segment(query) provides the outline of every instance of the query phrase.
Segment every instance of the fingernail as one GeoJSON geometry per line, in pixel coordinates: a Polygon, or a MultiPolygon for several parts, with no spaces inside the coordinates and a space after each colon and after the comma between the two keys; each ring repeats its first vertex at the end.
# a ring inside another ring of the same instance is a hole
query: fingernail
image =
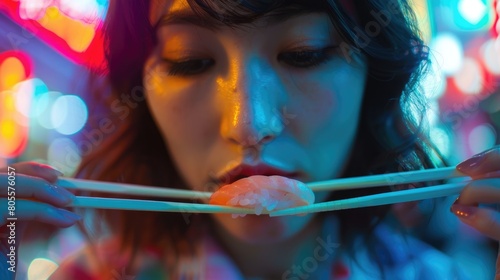
{"type": "Polygon", "coordinates": [[[461,218],[466,218],[468,219],[473,217],[477,211],[477,207],[471,206],[462,205],[458,204],[453,204],[450,209],[451,212],[457,216],[461,218]]]}
{"type": "Polygon", "coordinates": [[[477,168],[484,159],[484,153],[482,153],[474,156],[458,164],[456,168],[460,171],[469,171],[474,169],[477,168]]]}
{"type": "Polygon", "coordinates": [[[63,188],[55,185],[49,185],[49,188],[50,192],[54,194],[58,199],[64,201],[62,202],[68,203],[74,200],[75,196],[74,194],[63,188]]]}
{"type": "Polygon", "coordinates": [[[63,176],[64,174],[64,173],[52,167],[52,169],[56,174],[58,176],[63,176]]]}
{"type": "Polygon", "coordinates": [[[63,218],[70,221],[75,222],[81,219],[82,218],[78,215],[72,212],[62,209],[57,209],[58,214],[63,218]]]}

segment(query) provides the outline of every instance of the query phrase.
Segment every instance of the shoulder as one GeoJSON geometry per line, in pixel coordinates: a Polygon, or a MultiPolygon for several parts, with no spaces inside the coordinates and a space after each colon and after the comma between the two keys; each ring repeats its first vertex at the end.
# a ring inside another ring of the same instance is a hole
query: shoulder
{"type": "Polygon", "coordinates": [[[353,279],[454,279],[468,279],[458,266],[456,262],[447,255],[413,236],[402,234],[387,226],[382,224],[377,227],[374,232],[375,239],[378,240],[377,244],[373,244],[373,252],[370,252],[365,246],[361,247],[362,242],[356,242],[354,257],[348,261],[353,273],[353,279]]]}

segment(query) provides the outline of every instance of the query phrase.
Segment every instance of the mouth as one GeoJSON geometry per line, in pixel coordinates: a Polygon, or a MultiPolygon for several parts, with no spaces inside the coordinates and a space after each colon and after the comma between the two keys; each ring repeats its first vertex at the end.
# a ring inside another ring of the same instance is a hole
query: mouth
{"type": "Polygon", "coordinates": [[[281,176],[294,179],[299,179],[299,172],[288,171],[275,167],[265,164],[261,163],[256,165],[240,164],[227,168],[217,173],[214,180],[219,186],[230,184],[241,179],[251,176],[257,175],[270,176],[274,175],[281,176]]]}

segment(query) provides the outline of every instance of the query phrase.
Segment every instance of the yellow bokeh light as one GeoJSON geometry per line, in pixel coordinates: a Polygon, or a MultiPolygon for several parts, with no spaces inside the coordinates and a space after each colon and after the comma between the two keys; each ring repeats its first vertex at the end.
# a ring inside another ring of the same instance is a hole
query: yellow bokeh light
{"type": "Polygon", "coordinates": [[[3,100],[0,100],[4,102],[0,102],[0,104],[4,103],[3,104],[2,108],[8,112],[11,111],[11,112],[15,110],[15,100],[13,94],[10,92],[6,92],[2,93],[4,94],[3,100]]]}
{"type": "MultiPolygon", "coordinates": [[[[18,94],[22,94],[26,95],[31,93],[27,92],[20,93],[14,90],[0,91],[0,157],[8,158],[12,158],[20,155],[26,147],[29,129],[29,116],[26,114],[29,109],[27,102],[29,102],[25,96],[23,100],[18,94]],[[21,100],[24,104],[18,104],[21,100]]],[[[22,89],[28,89],[25,85],[22,89]]],[[[19,85],[23,85],[21,82],[19,85]]]]}
{"type": "Polygon", "coordinates": [[[0,90],[12,89],[16,84],[20,82],[26,78],[25,73],[25,69],[21,61],[14,57],[9,57],[3,61],[0,66],[0,90]]]}
{"type": "Polygon", "coordinates": [[[16,130],[16,124],[13,120],[7,119],[6,119],[0,122],[0,135],[2,139],[7,140],[14,138],[16,130]]]}

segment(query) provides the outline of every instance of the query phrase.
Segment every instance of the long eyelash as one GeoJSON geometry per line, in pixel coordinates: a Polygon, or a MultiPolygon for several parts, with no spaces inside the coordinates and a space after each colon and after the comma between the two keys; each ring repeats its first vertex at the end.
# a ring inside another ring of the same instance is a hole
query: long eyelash
{"type": "Polygon", "coordinates": [[[295,52],[286,53],[283,55],[296,55],[302,53],[306,53],[316,55],[316,58],[313,58],[314,61],[307,65],[303,66],[297,66],[295,67],[304,68],[310,68],[329,62],[333,57],[333,53],[332,55],[331,51],[336,49],[339,47],[337,46],[330,46],[320,49],[308,49],[293,51],[295,52]]]}
{"type": "Polygon", "coordinates": [[[188,59],[179,61],[175,61],[167,59],[162,60],[167,63],[169,68],[168,73],[169,75],[174,76],[182,75],[185,76],[193,76],[201,73],[207,68],[213,65],[215,63],[211,60],[207,59],[188,59]],[[201,72],[200,69],[195,69],[193,74],[193,68],[201,66],[201,72]],[[196,63],[201,63],[201,65],[196,65],[196,63]]]}

